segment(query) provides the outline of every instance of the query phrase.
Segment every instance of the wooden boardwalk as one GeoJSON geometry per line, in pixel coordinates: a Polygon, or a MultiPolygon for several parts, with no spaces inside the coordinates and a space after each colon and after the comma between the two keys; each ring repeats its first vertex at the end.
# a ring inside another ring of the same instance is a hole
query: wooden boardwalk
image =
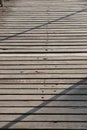
{"type": "Polygon", "coordinates": [[[87,1],[85,0],[10,0],[5,2],[5,6],[0,8],[0,129],[18,129],[46,129],[69,130],[87,130],[87,1]]]}

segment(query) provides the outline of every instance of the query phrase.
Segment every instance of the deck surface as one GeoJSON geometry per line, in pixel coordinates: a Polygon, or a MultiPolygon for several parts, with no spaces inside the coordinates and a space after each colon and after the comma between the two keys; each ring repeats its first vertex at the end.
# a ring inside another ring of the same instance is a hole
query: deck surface
{"type": "Polygon", "coordinates": [[[4,7],[0,7],[0,128],[3,129],[18,129],[44,129],[75,130],[87,130],[87,1],[85,0],[11,0],[6,2],[4,7]]]}

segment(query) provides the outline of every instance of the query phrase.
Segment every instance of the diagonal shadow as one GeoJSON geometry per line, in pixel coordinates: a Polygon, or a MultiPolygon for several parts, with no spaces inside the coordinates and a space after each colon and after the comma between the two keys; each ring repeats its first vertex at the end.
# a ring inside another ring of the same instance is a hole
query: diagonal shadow
{"type": "Polygon", "coordinates": [[[34,31],[32,30],[38,29],[45,26],[49,24],[51,24],[55,22],[57,22],[64,19],[77,14],[83,12],[87,10],[87,8],[86,8],[79,10],[73,13],[71,13],[62,17],[58,18],[54,20],[52,20],[43,24],[30,28],[21,32],[15,34],[11,36],[5,37],[7,38],[0,39],[0,43],[1,42],[5,40],[7,40],[14,37],[18,36],[27,32],[34,31]]]}
{"type": "Polygon", "coordinates": [[[13,120],[2,127],[0,128],[3,129],[7,129],[11,127],[20,121],[22,121],[22,120],[30,115],[33,115],[31,114],[36,112],[45,106],[52,102],[52,100],[56,100],[56,99],[61,97],[65,94],[66,94],[75,88],[82,84],[83,84],[87,83],[87,77],[85,78],[84,78],[76,83],[70,87],[66,89],[60,93],[58,94],[60,95],[56,95],[49,99],[49,101],[45,101],[36,107],[35,107],[31,110],[25,113],[13,120]]]}
{"type": "MultiPolygon", "coordinates": [[[[29,113],[34,113],[42,108],[44,107],[42,106],[45,106],[51,102],[51,100],[54,100],[61,97],[63,94],[67,94],[69,92],[73,89],[77,87],[78,85],[83,83],[87,81],[87,78],[83,78],[83,79],[76,83],[70,87],[61,92],[59,95],[56,95],[49,99],[49,101],[45,101],[36,107],[35,107],[31,110],[23,114],[17,118],[13,120],[13,121],[8,123],[1,128],[2,129],[6,129],[11,127],[17,123],[19,122],[17,121],[20,121],[27,117],[27,116],[32,115],[29,113]]],[[[40,25],[38,26],[36,26],[32,28],[30,28],[26,30],[19,33],[16,33],[16,34],[5,38],[0,40],[1,41],[7,40],[13,37],[15,37],[24,33],[31,31],[35,29],[37,29],[41,27],[45,26],[49,24],[52,24],[53,22],[57,22],[64,19],[65,18],[72,16],[79,13],[87,10],[87,8],[80,10],[73,13],[71,13],[67,15],[54,20],[48,22],[40,25]]]]}

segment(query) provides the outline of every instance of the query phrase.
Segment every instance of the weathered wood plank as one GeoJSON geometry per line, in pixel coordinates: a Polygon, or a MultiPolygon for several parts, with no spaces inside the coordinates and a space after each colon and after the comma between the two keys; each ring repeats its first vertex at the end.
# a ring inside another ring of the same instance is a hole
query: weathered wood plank
{"type": "Polygon", "coordinates": [[[26,90],[22,89],[16,90],[18,89],[13,90],[15,89],[4,90],[6,89],[0,89],[0,94],[3,95],[3,94],[6,95],[13,95],[11,94],[16,95],[16,94],[19,95],[26,95],[31,94],[35,95],[33,94],[39,95],[37,94],[48,95],[46,94],[50,95],[49,94],[55,95],[55,94],[59,95],[57,94],[61,95],[61,91],[63,96],[63,93],[65,95],[66,94],[67,95],[69,94],[74,95],[72,94],[77,95],[75,94],[79,95],[77,94],[81,95],[79,94],[83,95],[81,94],[86,95],[87,93],[87,89],[69,89],[69,91],[66,89],[67,90],[63,89],[51,89],[53,90],[49,89],[45,90],[46,89],[42,90],[38,89],[34,90],[36,89],[32,89],[26,90]]]}
{"type": "MultiPolygon", "coordinates": [[[[74,85],[72,84],[74,83],[66,84],[61,84],[63,83],[59,84],[54,83],[50,84],[51,83],[47,84],[46,83],[44,84],[39,84],[41,83],[35,84],[30,84],[32,83],[28,84],[23,84],[25,85],[21,84],[1,84],[0,87],[0,91],[2,89],[6,89],[4,90],[9,89],[39,89],[43,90],[47,89],[45,90],[54,89],[62,89],[60,90],[64,89],[68,89],[67,88],[71,90],[71,88],[68,88],[74,85]]],[[[79,84],[75,87],[77,88],[72,88],[75,89],[87,89],[87,85],[85,84],[79,84]]]]}
{"type": "Polygon", "coordinates": [[[24,65],[12,65],[8,64],[10,65],[1,65],[0,67],[1,71],[3,69],[17,69],[21,70],[26,69],[36,69],[34,70],[39,69],[49,69],[47,70],[52,69],[87,69],[87,65],[72,65],[66,64],[68,65],[64,64],[66,65],[55,65],[57,64],[53,65],[28,65],[30,64],[24,65]]]}
{"type": "MultiPolygon", "coordinates": [[[[25,101],[34,100],[38,100],[42,99],[45,100],[49,100],[54,99],[60,101],[73,101],[71,100],[78,101],[76,100],[81,101],[87,101],[87,95],[55,95],[49,94],[51,95],[46,94],[48,95],[40,94],[42,95],[38,94],[40,95],[0,95],[0,100],[4,101],[8,101],[8,100],[12,101],[16,100],[14,101],[25,101]]],[[[53,107],[53,104],[50,105],[50,104],[45,105],[48,106],[53,107]]],[[[32,101],[31,102],[30,106],[33,106],[32,101]]],[[[56,108],[58,105],[56,102],[55,104],[56,108]]],[[[44,106],[43,103],[42,106],[44,106]]],[[[40,105],[39,103],[38,105],[40,105]]]]}
{"type": "Polygon", "coordinates": [[[5,4],[6,7],[0,8],[0,71],[0,128],[29,129],[74,129],[72,130],[81,129],[87,129],[87,78],[87,52],[87,27],[86,29],[87,21],[87,14],[85,9],[87,3],[86,1],[70,0],[63,1],[59,0],[43,0],[45,1],[37,0],[15,0],[13,1],[6,1],[5,4]]]}
{"type": "Polygon", "coordinates": [[[32,70],[34,69],[28,70],[29,69],[25,70],[18,70],[14,69],[16,70],[13,70],[9,69],[11,70],[6,70],[2,69],[1,71],[0,69],[0,74],[3,75],[14,75],[12,74],[16,75],[20,75],[19,74],[23,75],[34,74],[59,74],[57,75],[62,74],[63,75],[64,74],[69,75],[70,74],[74,75],[77,74],[75,75],[79,74],[84,75],[82,74],[87,74],[87,69],[72,69],[74,70],[68,69],[54,69],[56,70],[52,69],[47,70],[49,69],[40,69],[32,70]]]}
{"type": "MultiPolygon", "coordinates": [[[[55,115],[57,114],[51,115],[47,115],[43,114],[45,115],[26,115],[26,118],[22,119],[22,123],[24,120],[24,122],[28,121],[26,122],[33,122],[31,121],[36,122],[56,122],[54,121],[60,122],[58,121],[62,122],[66,121],[64,122],[71,122],[69,121],[74,122],[72,121],[76,122],[74,121],[79,122],[79,121],[82,122],[80,121],[84,122],[82,121],[87,122],[87,115],[77,115],[79,116],[75,115],[57,115],[59,114],[55,115]]],[[[14,116],[10,115],[6,116],[8,115],[0,115],[1,119],[0,117],[0,121],[4,121],[2,122],[7,121],[11,121],[16,119],[20,116],[22,115],[12,115],[14,116]]],[[[19,120],[18,120],[16,121],[21,121],[19,120]]]]}
{"type": "MultiPolygon", "coordinates": [[[[34,60],[32,58],[32,62],[30,59],[25,62],[26,61],[22,59],[21,61],[16,60],[15,62],[15,60],[9,61],[1,61],[1,58],[0,60],[0,66],[3,65],[10,65],[8,64],[13,65],[72,65],[70,66],[77,65],[86,65],[87,64],[87,60],[79,61],[81,60],[65,60],[67,61],[59,60],[55,59],[57,60],[45,60],[47,59],[39,60],[40,59],[34,60]]],[[[9,60],[8,58],[7,60],[9,60]]],[[[55,71],[54,69],[53,71],[55,71]]],[[[22,58],[22,57],[21,56],[21,58],[22,58]]],[[[51,71],[51,70],[50,69],[50,71],[51,71]]]]}
{"type": "Polygon", "coordinates": [[[46,74],[42,73],[36,74],[38,73],[34,74],[36,73],[32,74],[28,74],[30,73],[25,74],[21,73],[22,74],[10,74],[12,75],[6,74],[2,74],[0,75],[0,79],[18,79],[16,78],[21,79],[36,79],[34,78],[39,79],[58,79],[62,78],[60,79],[64,78],[62,79],[66,78],[64,79],[71,78],[69,79],[73,78],[71,79],[75,78],[73,79],[78,78],[76,79],[80,78],[84,78],[87,77],[87,74],[71,74],[73,75],[69,74],[60,74],[62,75],[58,74],[46,74]]]}
{"type": "MultiPolygon", "coordinates": [[[[62,122],[55,122],[57,123],[53,122],[20,122],[22,123],[18,122],[19,123],[12,122],[14,123],[10,123],[10,124],[12,129],[13,128],[16,128],[20,129],[20,128],[24,129],[22,128],[27,129],[37,129],[35,128],[39,129],[43,129],[41,128],[46,129],[58,129],[56,130],[60,129],[58,130],[63,129],[71,129],[78,130],[76,129],[80,130],[78,129],[82,130],[80,129],[86,130],[87,128],[87,122],[82,122],[84,123],[78,122],[80,123],[76,122],[64,122],[66,123],[62,122]],[[13,124],[15,125],[11,125],[12,124],[13,124]]],[[[4,127],[7,123],[8,125],[9,123],[9,122],[1,122],[0,124],[3,129],[3,125],[4,127]]]]}
{"type": "MultiPolygon", "coordinates": [[[[72,115],[77,115],[77,118],[80,114],[80,118],[82,114],[83,115],[87,113],[87,108],[85,107],[84,109],[80,104],[79,107],[78,109],[74,109],[77,108],[76,104],[76,102],[74,106],[74,102],[71,106],[67,107],[66,108],[66,104],[64,109],[64,106],[61,107],[59,102],[59,107],[50,107],[46,108],[48,107],[44,107],[42,108],[38,107],[38,111],[37,111],[33,113],[30,111],[34,109],[34,107],[28,107],[28,105],[27,103],[25,105],[27,104],[27,106],[25,106],[26,107],[20,105],[20,107],[18,107],[18,103],[19,105],[20,103],[22,104],[21,102],[17,102],[17,108],[16,105],[13,100],[11,103],[11,101],[6,103],[9,105],[12,103],[13,105],[13,107],[9,107],[11,106],[7,107],[6,106],[1,108],[0,109],[0,116],[3,115],[5,115],[6,119],[8,116],[6,118],[6,115],[10,115],[12,114],[17,115],[15,114],[20,115],[24,113],[26,115],[32,114],[33,115],[40,115],[38,116],[43,115],[47,115],[45,114],[52,115],[57,115],[55,116],[59,115],[60,115],[60,116],[64,114],[66,116],[70,115],[74,116],[72,115]]],[[[87,119],[86,117],[85,121],[87,119]]],[[[26,101],[28,102],[28,103],[30,102],[26,101]]],[[[87,116],[86,114],[85,116],[87,116]]]]}
{"type": "Polygon", "coordinates": [[[78,53],[74,54],[76,53],[70,54],[65,54],[67,53],[63,54],[53,54],[55,53],[51,54],[50,53],[48,54],[10,54],[12,55],[8,54],[0,54],[0,61],[5,61],[3,60],[7,61],[8,60],[9,61],[10,60],[14,61],[12,60],[18,61],[22,60],[20,61],[27,61],[25,60],[32,61],[37,61],[35,60],[39,61],[39,60],[43,61],[41,60],[46,61],[50,61],[48,60],[52,61],[50,60],[54,61],[56,60],[60,61],[58,60],[63,61],[61,60],[66,61],[64,60],[69,61],[67,60],[71,61],[75,61],[78,60],[76,61],[81,60],[81,61],[84,60],[82,61],[87,60],[87,54],[85,53],[80,54],[78,53]]]}
{"type": "Polygon", "coordinates": [[[87,80],[85,78],[85,81],[83,77],[83,79],[81,78],[76,78],[78,79],[75,78],[71,79],[73,78],[68,78],[64,79],[66,78],[63,79],[59,78],[55,79],[53,78],[49,79],[48,77],[48,79],[44,77],[45,78],[37,78],[33,79],[35,78],[29,78],[31,79],[27,78],[29,79],[23,78],[25,79],[19,78],[21,79],[16,78],[12,79],[7,78],[7,79],[2,78],[0,81],[1,86],[2,84],[6,85],[7,84],[9,85],[14,84],[12,85],[16,84],[17,85],[22,84],[20,85],[24,84],[22,85],[34,84],[38,84],[36,85],[41,84],[45,84],[43,85],[48,84],[54,84],[52,85],[56,84],[54,85],[63,84],[67,84],[65,85],[69,84],[73,84],[77,83],[76,87],[77,86],[80,84],[84,85],[85,84],[86,85],[87,84],[87,80]]]}

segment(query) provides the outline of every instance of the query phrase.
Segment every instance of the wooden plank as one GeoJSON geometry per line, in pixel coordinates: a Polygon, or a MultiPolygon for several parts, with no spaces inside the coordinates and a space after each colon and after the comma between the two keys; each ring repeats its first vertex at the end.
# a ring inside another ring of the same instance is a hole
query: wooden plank
{"type": "Polygon", "coordinates": [[[87,93],[87,89],[72,89],[74,88],[70,89],[69,91],[66,89],[67,90],[63,89],[51,89],[53,90],[49,89],[45,90],[46,89],[42,90],[38,89],[34,90],[36,89],[32,89],[26,90],[22,89],[16,90],[18,89],[13,90],[15,89],[4,90],[6,89],[0,89],[0,94],[3,95],[3,94],[6,95],[13,95],[11,94],[16,95],[16,94],[19,95],[23,95],[34,94],[32,95],[36,94],[37,96],[39,94],[48,95],[46,94],[50,95],[48,94],[57,95],[55,94],[59,95],[57,94],[61,95],[61,91],[63,96],[63,94],[66,95],[64,94],[68,95],[69,94],[74,95],[78,94],[81,95],[79,94],[83,95],[82,94],[86,95],[87,93]]]}
{"type": "Polygon", "coordinates": [[[28,70],[29,69],[25,70],[10,70],[12,69],[8,70],[3,70],[5,69],[1,70],[0,71],[1,76],[2,74],[5,75],[14,75],[12,74],[16,75],[21,74],[21,75],[34,74],[67,74],[65,75],[69,74],[67,75],[72,74],[72,75],[74,74],[78,75],[76,74],[87,74],[87,69],[76,69],[70,70],[72,69],[65,69],[67,70],[63,69],[58,69],[60,70],[56,69],[55,70],[53,69],[48,69],[50,70],[44,69],[40,69],[32,70],[34,69],[28,70]]]}
{"type": "Polygon", "coordinates": [[[67,53],[63,54],[52,54],[48,53],[50,54],[10,54],[12,55],[8,54],[0,54],[0,61],[5,61],[3,60],[7,61],[8,59],[8,61],[12,60],[13,62],[13,60],[17,61],[21,61],[19,60],[24,61],[37,61],[35,60],[40,61],[40,60],[43,61],[52,61],[50,60],[55,61],[56,60],[60,61],[64,60],[63,61],[67,60],[66,61],[70,60],[68,61],[76,61],[80,60],[83,61],[87,60],[87,56],[86,53],[82,54],[84,53],[80,54],[78,53],[74,54],[76,53],[70,54],[65,54],[67,53]]]}
{"type": "MultiPolygon", "coordinates": [[[[55,115],[57,114],[51,115],[47,115],[43,114],[45,115],[26,115],[26,119],[25,117],[22,121],[23,123],[27,121],[28,122],[33,122],[31,121],[36,122],[56,122],[54,121],[60,122],[58,121],[62,122],[66,121],[67,122],[71,122],[69,121],[74,122],[72,121],[76,122],[74,121],[79,122],[79,121],[82,122],[80,121],[84,122],[82,121],[87,122],[87,115],[77,115],[79,116],[75,115],[55,115]]],[[[4,121],[2,122],[6,121],[10,121],[9,122],[16,119],[20,116],[22,115],[12,115],[14,116],[10,115],[6,116],[8,115],[0,115],[1,119],[0,117],[0,121],[4,121]]],[[[19,121],[18,119],[17,121],[19,121]]]]}
{"type": "Polygon", "coordinates": [[[62,79],[66,78],[64,79],[71,78],[69,79],[74,78],[74,79],[77,78],[77,79],[81,78],[79,79],[87,77],[87,74],[71,74],[73,75],[69,74],[61,74],[63,75],[57,74],[42,74],[44,73],[36,74],[38,73],[34,74],[27,74],[29,73],[25,74],[21,73],[23,74],[14,74],[16,75],[12,74],[11,75],[7,74],[2,74],[0,75],[0,79],[4,79],[2,78],[7,79],[18,79],[16,78],[21,79],[36,79],[34,78],[39,79],[58,79],[62,78],[60,79],[64,78],[62,79]]]}
{"type": "MultiPolygon", "coordinates": [[[[87,64],[87,60],[79,61],[81,60],[65,60],[67,61],[60,60],[60,61],[56,59],[57,60],[48,60],[42,59],[44,60],[38,60],[40,59],[34,60],[32,58],[32,62],[30,59],[25,62],[26,61],[22,59],[21,61],[16,60],[15,62],[15,60],[9,61],[8,60],[10,59],[8,59],[5,61],[1,61],[1,58],[0,60],[0,66],[3,65],[10,65],[8,64],[13,65],[54,65],[52,66],[57,65],[72,65],[70,66],[77,65],[86,65],[87,64]]],[[[20,58],[22,58],[21,56],[20,58]]],[[[51,71],[51,70],[50,69],[50,71],[51,71]]],[[[54,69],[54,71],[55,71],[55,70],[54,69]]]]}
{"type": "MultiPolygon", "coordinates": [[[[36,97],[37,97],[36,99],[32,99],[28,98],[30,99],[26,101],[26,100],[24,101],[20,100],[16,101],[18,100],[13,101],[15,100],[12,101],[12,100],[5,101],[6,100],[1,101],[3,100],[0,100],[0,109],[1,111],[2,109],[5,114],[7,110],[8,111],[10,112],[10,109],[14,109],[13,110],[18,108],[20,110],[24,108],[28,109],[29,107],[30,109],[31,105],[35,106],[36,104],[40,104],[44,102],[44,104],[47,100],[48,102],[48,104],[52,103],[56,104],[58,100],[58,107],[57,105],[55,106],[53,105],[52,109],[51,107],[47,108],[50,110],[51,108],[51,110],[55,108],[55,109],[59,108],[57,109],[61,108],[67,110],[69,107],[72,112],[72,109],[74,113],[78,113],[79,111],[78,112],[79,109],[82,110],[82,113],[85,113],[87,109],[86,110],[87,104],[87,100],[79,101],[81,100],[76,101],[76,100],[69,101],[71,100],[62,100],[64,101],[60,100],[59,102],[58,98],[53,99],[47,98],[48,99],[44,98],[46,99],[38,98],[41,96],[37,95],[36,97]],[[74,107],[78,107],[77,108],[76,110],[78,111],[75,111],[74,112],[74,107]],[[5,108],[6,110],[5,112],[4,110],[5,108]]],[[[45,106],[46,107],[48,106],[44,105],[44,108],[40,108],[44,110],[45,106]]],[[[52,113],[54,113],[57,111],[52,111],[52,113]]],[[[38,107],[40,107],[39,105],[38,107]]],[[[63,110],[62,112],[64,112],[63,110]]],[[[50,114],[50,111],[49,112],[50,114]]]]}
{"type": "MultiPolygon", "coordinates": [[[[43,129],[41,128],[46,129],[58,129],[56,130],[60,129],[58,130],[63,129],[72,129],[73,128],[75,130],[79,129],[82,130],[80,129],[86,130],[87,126],[87,122],[82,122],[84,123],[80,122],[79,123],[75,122],[64,122],[66,123],[60,122],[56,122],[58,123],[52,122],[20,122],[22,123],[18,122],[19,123],[12,122],[14,123],[10,123],[10,124],[12,129],[13,128],[17,128],[15,129],[19,128],[18,129],[22,128],[23,130],[23,128],[26,129],[37,129],[35,128],[39,129],[43,129]],[[11,125],[12,124],[13,124],[15,125],[11,125]]],[[[9,122],[1,122],[0,124],[3,129],[3,126],[7,125],[5,124],[9,124],[9,123],[9,122]]]]}
{"type": "Polygon", "coordinates": [[[10,66],[6,65],[1,65],[0,67],[1,71],[3,69],[17,69],[21,70],[26,69],[36,69],[34,70],[39,69],[87,69],[87,65],[32,65],[34,66],[30,65],[8,65],[10,66]]]}
{"type": "MultiPolygon", "coordinates": [[[[34,108],[35,107],[31,107],[27,106],[28,107],[24,106],[26,107],[20,105],[20,107],[18,107],[18,103],[19,105],[20,103],[22,104],[21,102],[17,102],[17,108],[16,105],[13,100],[11,103],[11,101],[6,103],[8,104],[12,104],[10,103],[14,104],[13,107],[9,107],[11,106],[7,107],[5,106],[6,107],[1,107],[0,110],[0,116],[3,115],[5,115],[6,119],[8,116],[6,115],[10,115],[11,117],[11,114],[15,115],[19,115],[23,114],[27,115],[31,114],[32,115],[40,115],[38,116],[43,115],[47,115],[45,114],[52,115],[57,115],[55,116],[60,115],[61,118],[61,115],[66,115],[64,116],[73,115],[71,116],[76,115],[78,115],[77,118],[80,114],[80,117],[85,114],[85,116],[87,116],[86,113],[87,113],[87,109],[86,107],[82,107],[80,104],[78,109],[74,109],[78,107],[77,106],[73,104],[71,106],[67,107],[65,105],[65,109],[63,105],[62,108],[59,104],[59,107],[50,107],[46,108],[48,107],[44,107],[42,108],[38,107],[38,111],[37,111],[33,113],[32,111],[34,108]]],[[[86,117],[85,120],[87,119],[86,117]]]]}
{"type": "Polygon", "coordinates": [[[60,49],[60,50],[56,48],[57,49],[51,49],[49,48],[45,49],[47,48],[41,49],[35,49],[37,48],[33,49],[31,47],[31,50],[27,49],[29,48],[25,49],[26,48],[22,49],[24,48],[14,49],[8,49],[4,48],[0,50],[0,53],[5,53],[3,54],[8,53],[42,53],[40,52],[45,53],[55,53],[53,52],[58,53],[81,53],[85,52],[86,54],[87,50],[87,49],[78,49],[80,48],[76,49],[68,49],[70,48],[66,49],[60,49]]]}
{"type": "Polygon", "coordinates": [[[9,8],[4,7],[0,9],[0,72],[0,128],[5,128],[7,129],[12,128],[16,129],[20,128],[25,129],[65,129],[63,130],[70,129],[76,130],[79,129],[87,129],[87,79],[86,81],[87,73],[87,37],[87,31],[86,24],[87,20],[86,16],[87,16],[86,10],[83,9],[82,5],[86,5],[86,1],[68,0],[64,1],[58,0],[43,0],[45,1],[37,0],[20,0],[15,0],[13,1],[8,1],[4,4],[9,8]],[[49,24],[50,20],[53,23],[49,24]]]}
{"type": "Polygon", "coordinates": [[[63,79],[59,78],[55,79],[51,78],[50,80],[48,77],[48,79],[44,77],[45,78],[40,78],[42,79],[38,78],[33,79],[35,78],[30,79],[32,78],[28,79],[30,78],[26,79],[27,78],[21,79],[23,78],[17,79],[19,78],[9,79],[8,78],[6,79],[2,78],[0,81],[1,86],[3,84],[22,84],[20,85],[25,84],[45,84],[43,85],[48,84],[57,84],[55,85],[62,84],[73,84],[77,83],[77,87],[79,84],[83,84],[81,85],[86,84],[87,84],[87,81],[85,77],[83,79],[81,78],[76,78],[78,79],[75,78],[71,79],[73,78],[68,78],[64,79],[66,78],[63,79]]]}
{"type": "MultiPolygon", "coordinates": [[[[4,101],[8,101],[8,100],[12,101],[16,100],[14,101],[24,101],[35,100],[40,100],[41,99],[46,100],[50,100],[54,99],[59,101],[63,101],[61,100],[66,101],[72,101],[73,100],[78,101],[76,100],[81,101],[87,101],[87,95],[55,95],[49,94],[51,95],[46,94],[48,95],[40,94],[42,95],[38,94],[40,95],[0,95],[0,100],[4,101]]],[[[50,105],[49,103],[48,105],[45,106],[48,106],[53,107],[53,104],[50,105]]],[[[56,106],[57,108],[58,104],[56,102],[54,106],[56,106]]],[[[31,104],[29,105],[33,106],[32,101],[31,102],[31,104]]],[[[39,103],[38,105],[40,105],[39,103]]],[[[43,104],[42,105],[43,107],[43,104]]]]}
{"type": "MultiPolygon", "coordinates": [[[[64,89],[68,89],[67,88],[71,90],[73,89],[69,88],[69,87],[73,86],[73,83],[67,84],[61,84],[63,83],[59,84],[54,84],[56,83],[49,84],[51,83],[47,84],[43,84],[37,83],[39,84],[23,84],[25,85],[21,84],[1,84],[0,87],[0,91],[2,89],[6,89],[4,90],[9,89],[29,89],[27,90],[32,89],[38,89],[43,90],[56,89],[62,89],[60,90],[64,89]]],[[[76,90],[81,89],[87,89],[87,85],[85,84],[79,84],[75,87],[77,88],[72,88],[76,90]]]]}
{"type": "MultiPolygon", "coordinates": [[[[9,41],[10,42],[6,41],[8,42],[3,42],[3,41],[0,43],[1,47],[1,49],[4,49],[5,46],[7,48],[7,43],[9,48],[7,49],[13,48],[20,48],[18,47],[22,48],[24,45],[25,50],[27,46],[28,48],[27,49],[30,47],[34,47],[35,49],[35,45],[37,49],[38,47],[38,49],[43,47],[44,48],[47,46],[48,49],[52,49],[52,46],[54,50],[57,46],[57,48],[60,47],[58,48],[63,49],[62,45],[63,46],[65,47],[63,48],[69,48],[67,49],[71,48],[71,45],[74,50],[75,46],[77,50],[82,48],[81,47],[81,45],[83,50],[84,48],[87,49],[85,47],[87,46],[86,42],[82,41],[83,42],[79,41],[77,43],[72,41],[73,42],[70,42],[66,41],[68,42],[63,42],[59,41],[59,43],[56,41],[52,42],[51,40],[51,42],[47,44],[47,42],[39,41],[39,39],[37,43],[37,39],[34,43],[33,41],[31,42],[30,40],[28,44],[28,40],[25,42],[25,45],[23,41],[17,41],[17,42],[16,44],[15,40],[11,42],[9,41]]],[[[3,37],[2,39],[4,39],[3,37]]],[[[20,40],[22,40],[21,38],[20,40]]],[[[46,39],[47,41],[47,38],[46,39]]]]}

